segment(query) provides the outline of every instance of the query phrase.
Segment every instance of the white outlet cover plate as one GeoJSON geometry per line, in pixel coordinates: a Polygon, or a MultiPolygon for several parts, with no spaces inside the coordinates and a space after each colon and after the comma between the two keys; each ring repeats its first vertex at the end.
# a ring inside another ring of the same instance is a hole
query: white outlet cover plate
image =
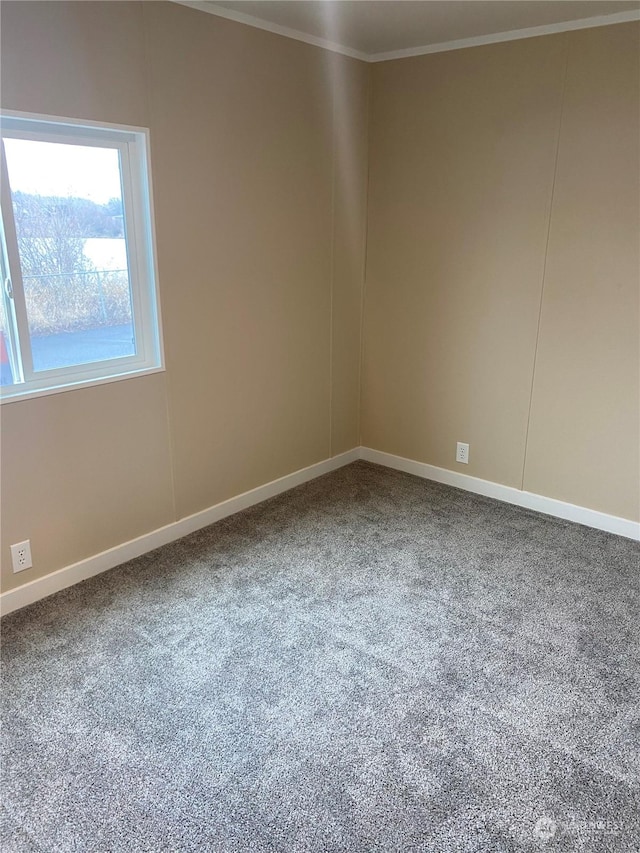
{"type": "Polygon", "coordinates": [[[30,540],[25,540],[25,541],[11,545],[11,552],[13,571],[15,573],[25,570],[32,567],[32,561],[30,545],[30,540]]]}
{"type": "Polygon", "coordinates": [[[460,463],[468,464],[469,460],[469,443],[457,442],[456,461],[460,463]]]}

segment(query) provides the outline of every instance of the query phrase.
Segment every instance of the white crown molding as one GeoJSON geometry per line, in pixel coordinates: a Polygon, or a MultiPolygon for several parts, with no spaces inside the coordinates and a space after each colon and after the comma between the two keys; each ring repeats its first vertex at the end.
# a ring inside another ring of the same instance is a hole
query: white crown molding
{"type": "Polygon", "coordinates": [[[564,32],[610,25],[640,20],[640,10],[616,13],[496,33],[384,52],[368,54],[323,38],[314,36],[295,29],[274,24],[251,15],[220,7],[213,3],[196,0],[172,0],[177,3],[194,9],[305,43],[369,63],[375,63],[467,48],[564,32]]]}
{"type": "Polygon", "coordinates": [[[250,15],[220,7],[213,3],[196,0],[174,0],[176,3],[243,24],[302,42],[343,55],[363,61],[369,61],[367,54],[345,46],[327,39],[311,35],[295,29],[275,24],[250,15]]]}
{"type": "Polygon", "coordinates": [[[365,447],[360,447],[361,459],[420,477],[542,513],[635,540],[640,540],[640,523],[584,507],[483,479],[365,447]]]}
{"type": "Polygon", "coordinates": [[[598,27],[640,20],[640,10],[638,10],[563,22],[497,33],[393,51],[367,55],[367,62],[375,63],[473,47],[571,31],[598,27]]]}

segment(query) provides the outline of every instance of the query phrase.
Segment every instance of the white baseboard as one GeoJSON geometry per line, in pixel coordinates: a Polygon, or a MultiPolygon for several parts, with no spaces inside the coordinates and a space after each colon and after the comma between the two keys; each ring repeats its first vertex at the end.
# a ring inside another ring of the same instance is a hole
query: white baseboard
{"type": "Polygon", "coordinates": [[[431,480],[529,509],[636,540],[640,540],[640,523],[562,501],[471,476],[365,447],[360,447],[361,459],[431,480]]]}
{"type": "Polygon", "coordinates": [[[7,591],[0,595],[0,615],[4,615],[33,603],[63,589],[110,569],[231,515],[360,459],[522,507],[636,540],[640,540],[640,523],[514,488],[365,447],[359,447],[297,471],[93,556],[7,591]]]}
{"type": "Polygon", "coordinates": [[[4,615],[33,603],[56,592],[110,569],[161,546],[169,543],[222,519],[348,464],[360,458],[359,447],[297,471],[263,485],[93,556],[29,582],[15,589],[0,594],[0,615],[4,615]]]}

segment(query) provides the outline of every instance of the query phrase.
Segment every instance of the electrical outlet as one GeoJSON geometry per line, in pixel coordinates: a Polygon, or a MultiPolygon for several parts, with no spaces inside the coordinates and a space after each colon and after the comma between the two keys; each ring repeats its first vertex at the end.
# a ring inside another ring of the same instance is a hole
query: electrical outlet
{"type": "Polygon", "coordinates": [[[32,561],[30,544],[30,540],[27,540],[10,546],[11,554],[12,558],[13,572],[16,573],[32,567],[32,561]]]}
{"type": "Polygon", "coordinates": [[[469,443],[457,442],[456,458],[456,462],[466,464],[468,464],[469,460],[469,443]]]}

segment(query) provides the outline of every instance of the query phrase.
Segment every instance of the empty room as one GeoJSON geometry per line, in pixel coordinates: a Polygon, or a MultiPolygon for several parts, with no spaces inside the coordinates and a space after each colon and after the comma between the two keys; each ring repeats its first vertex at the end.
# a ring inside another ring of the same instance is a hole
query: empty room
{"type": "Polygon", "coordinates": [[[124,853],[202,851],[499,853],[640,851],[640,2],[492,0],[179,2],[171,0],[3,0],[0,9],[1,174],[0,419],[2,730],[2,850],[6,853],[124,853]]]}

